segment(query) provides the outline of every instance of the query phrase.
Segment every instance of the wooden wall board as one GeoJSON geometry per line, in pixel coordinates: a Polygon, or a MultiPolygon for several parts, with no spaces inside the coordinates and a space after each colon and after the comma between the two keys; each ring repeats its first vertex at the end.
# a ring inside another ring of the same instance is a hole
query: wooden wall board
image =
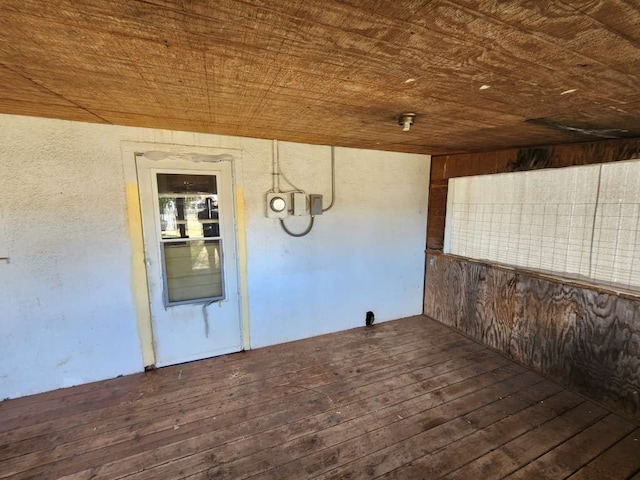
{"type": "Polygon", "coordinates": [[[598,399],[614,398],[619,405],[626,405],[629,413],[640,416],[640,320],[637,313],[640,301],[542,280],[518,275],[518,285],[523,296],[517,308],[521,309],[520,328],[512,338],[511,355],[522,363],[532,365],[539,371],[574,388],[583,389],[598,399]]]}
{"type": "Polygon", "coordinates": [[[476,340],[497,350],[511,358],[635,420],[640,422],[640,298],[629,295],[621,296],[612,291],[597,289],[574,282],[568,285],[561,280],[442,254],[429,254],[427,262],[424,314],[457,329],[476,340]]]}
{"type": "Polygon", "coordinates": [[[429,282],[425,295],[425,314],[439,321],[455,328],[495,349],[505,352],[509,351],[511,344],[511,333],[515,327],[515,317],[509,308],[515,302],[516,288],[515,274],[504,270],[492,269],[480,263],[466,265],[440,261],[435,257],[429,257],[428,273],[436,272],[435,276],[440,282],[429,282]]]}

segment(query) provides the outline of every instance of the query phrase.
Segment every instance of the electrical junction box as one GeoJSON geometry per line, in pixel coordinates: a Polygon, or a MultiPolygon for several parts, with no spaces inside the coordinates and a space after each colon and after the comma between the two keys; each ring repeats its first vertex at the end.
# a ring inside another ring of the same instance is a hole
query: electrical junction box
{"type": "Polygon", "coordinates": [[[308,213],[307,197],[305,193],[301,192],[294,192],[292,195],[292,214],[295,216],[300,216],[307,215],[308,213]]]}
{"type": "Polygon", "coordinates": [[[322,205],[323,196],[320,194],[309,194],[309,209],[312,216],[318,215],[322,215],[323,211],[323,203],[322,205]]]}
{"type": "Polygon", "coordinates": [[[273,193],[266,193],[266,216],[269,218],[285,218],[289,215],[290,199],[291,195],[288,193],[279,192],[273,193]]]}

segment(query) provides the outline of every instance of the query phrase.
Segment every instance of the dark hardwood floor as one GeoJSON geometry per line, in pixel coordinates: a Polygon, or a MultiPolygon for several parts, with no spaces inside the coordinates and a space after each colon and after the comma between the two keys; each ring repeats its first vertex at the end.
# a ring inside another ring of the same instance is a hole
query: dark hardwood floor
{"type": "Polygon", "coordinates": [[[637,425],[498,355],[448,328],[425,317],[414,317],[387,323],[124,377],[0,403],[0,478],[31,479],[235,479],[358,478],[411,479],[459,478],[464,479],[640,479],[640,430],[637,425]]]}

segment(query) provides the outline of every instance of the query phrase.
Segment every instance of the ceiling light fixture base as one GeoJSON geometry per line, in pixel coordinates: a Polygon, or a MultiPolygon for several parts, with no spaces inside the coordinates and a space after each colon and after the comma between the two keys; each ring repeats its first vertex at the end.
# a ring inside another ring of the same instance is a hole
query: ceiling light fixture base
{"type": "Polygon", "coordinates": [[[410,130],[411,125],[415,123],[416,114],[414,113],[404,113],[402,114],[397,116],[396,119],[398,123],[402,128],[405,132],[410,130]]]}

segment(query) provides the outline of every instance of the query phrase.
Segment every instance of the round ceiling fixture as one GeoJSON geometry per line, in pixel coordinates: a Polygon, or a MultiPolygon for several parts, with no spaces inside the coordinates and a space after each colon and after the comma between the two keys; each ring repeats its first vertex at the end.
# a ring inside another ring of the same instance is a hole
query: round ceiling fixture
{"type": "Polygon", "coordinates": [[[399,125],[403,127],[403,131],[405,131],[405,132],[410,130],[411,125],[415,123],[416,114],[414,113],[404,113],[396,117],[396,121],[397,120],[399,125]]]}

